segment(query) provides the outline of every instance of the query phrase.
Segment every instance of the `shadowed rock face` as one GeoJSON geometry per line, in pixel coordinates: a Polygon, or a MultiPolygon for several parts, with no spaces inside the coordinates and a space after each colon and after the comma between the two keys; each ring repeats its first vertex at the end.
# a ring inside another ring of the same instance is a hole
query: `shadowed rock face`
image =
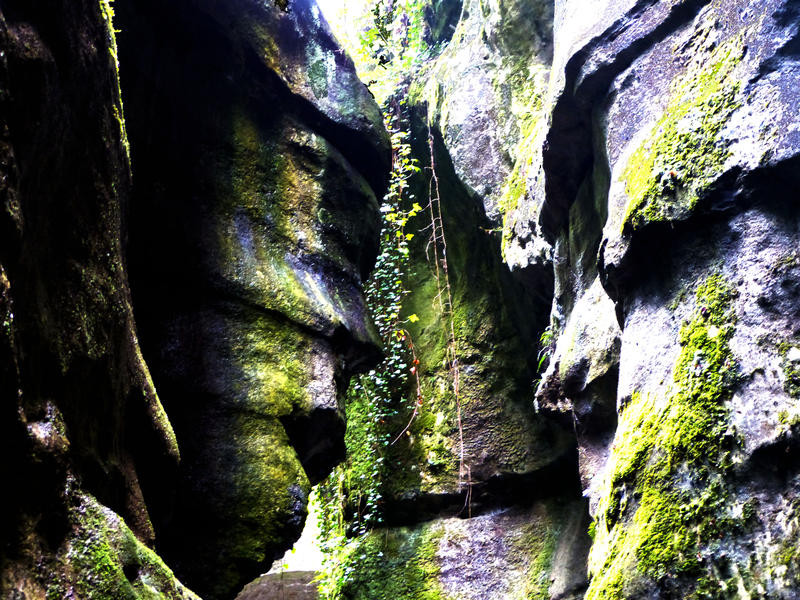
{"type": "Polygon", "coordinates": [[[197,597],[183,587],[151,549],[153,533],[138,477],[145,471],[164,474],[174,471],[179,451],[138,346],[125,267],[122,216],[130,194],[130,169],[120,97],[110,5],[95,1],[33,2],[8,0],[0,5],[0,442],[3,458],[0,468],[4,502],[0,523],[0,598],[107,598],[158,597],[187,600],[197,597]]]}
{"type": "Polygon", "coordinates": [[[172,482],[153,480],[142,483],[152,500],[159,549],[180,575],[206,598],[226,598],[263,570],[300,536],[309,491],[343,456],[344,421],[338,398],[352,373],[375,363],[380,351],[361,294],[361,284],[376,257],[379,223],[376,195],[381,196],[389,161],[388,146],[377,106],[334,41],[313,2],[293,2],[286,12],[271,2],[158,2],[135,0],[117,7],[124,89],[136,176],[130,230],[132,280],[144,351],[175,428],[183,458],[174,498],[162,494],[172,482]]]}
{"type": "Polygon", "coordinates": [[[375,260],[379,222],[376,199],[384,186],[390,152],[377,107],[335,43],[313,2],[293,2],[290,12],[264,2],[146,2],[118,2],[116,16],[109,2],[4,2],[0,10],[0,392],[3,461],[2,478],[11,506],[0,518],[1,596],[130,598],[137,597],[193,598],[152,550],[153,543],[206,598],[230,597],[300,535],[309,486],[323,477],[342,456],[344,424],[338,398],[351,373],[370,366],[380,354],[361,296],[361,283],[375,260]],[[161,405],[139,347],[128,286],[128,264],[136,272],[137,304],[148,355],[173,415],[174,429],[161,405]],[[124,120],[117,59],[124,64],[130,123],[124,120]],[[125,31],[118,57],[114,27],[125,31]],[[129,152],[137,165],[133,188],[129,152]]]}

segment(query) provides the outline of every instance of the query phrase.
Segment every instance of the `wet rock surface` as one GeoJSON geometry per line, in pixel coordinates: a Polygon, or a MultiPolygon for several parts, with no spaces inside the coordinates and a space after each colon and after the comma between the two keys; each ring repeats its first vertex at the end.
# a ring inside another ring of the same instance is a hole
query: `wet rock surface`
{"type": "Polygon", "coordinates": [[[522,599],[531,597],[580,598],[587,584],[582,567],[589,542],[585,510],[580,500],[558,498],[521,507],[507,507],[469,518],[443,517],[414,526],[375,531],[365,546],[366,553],[374,546],[386,554],[377,578],[374,572],[357,573],[347,594],[356,599],[391,597],[448,598],[463,600],[494,598],[522,599]]]}

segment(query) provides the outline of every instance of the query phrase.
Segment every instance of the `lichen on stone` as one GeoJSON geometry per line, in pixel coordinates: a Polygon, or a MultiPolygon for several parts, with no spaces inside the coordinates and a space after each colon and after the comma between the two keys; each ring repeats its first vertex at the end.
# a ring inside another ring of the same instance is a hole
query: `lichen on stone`
{"type": "Polygon", "coordinates": [[[440,567],[436,559],[438,545],[444,532],[433,524],[416,529],[402,528],[398,530],[377,530],[361,540],[352,552],[359,555],[359,569],[353,572],[344,587],[344,597],[356,600],[445,600],[438,579],[440,567]]]}
{"type": "Polygon", "coordinates": [[[781,357],[781,366],[783,373],[784,390],[791,396],[796,399],[800,398],[800,343],[791,343],[787,339],[778,344],[778,350],[781,357]]]}
{"type": "Polygon", "coordinates": [[[112,0],[99,0],[100,11],[108,31],[108,39],[107,39],[109,55],[113,63],[113,68],[115,84],[115,96],[111,108],[115,119],[119,127],[118,135],[123,145],[128,163],[130,160],[130,146],[128,140],[123,108],[122,96],[119,79],[119,66],[118,51],[116,39],[116,31],[113,24],[114,12],[112,0]]]}
{"type": "MultiPolygon", "coordinates": [[[[635,572],[654,580],[677,580],[685,575],[693,582],[710,567],[703,550],[710,542],[736,530],[741,524],[731,515],[726,502],[728,491],[725,476],[731,467],[731,454],[736,445],[736,436],[728,424],[726,402],[731,397],[737,381],[737,365],[729,344],[737,322],[733,307],[736,292],[721,275],[712,275],[697,286],[693,318],[681,328],[679,336],[681,351],[673,371],[673,381],[661,397],[649,392],[635,393],[621,414],[606,482],[606,489],[600,503],[595,543],[591,551],[590,570],[593,577],[587,596],[587,600],[623,598],[623,583],[630,586],[635,572]]],[[[685,598],[694,584],[687,583],[685,598]]]]}
{"type": "Polygon", "coordinates": [[[172,572],[157,555],[138,540],[120,517],[87,494],[78,493],[73,497],[74,505],[70,507],[69,518],[72,528],[66,543],[56,558],[58,563],[51,567],[48,572],[49,582],[46,587],[46,600],[60,600],[67,597],[84,598],[102,598],[106,600],[198,600],[196,596],[176,580],[172,572]]]}
{"type": "Polygon", "coordinates": [[[661,118],[652,129],[643,143],[631,156],[622,174],[628,199],[622,226],[623,233],[637,230],[649,223],[668,221],[684,218],[693,212],[702,194],[722,172],[724,164],[730,155],[729,143],[720,136],[725,125],[733,113],[741,104],[741,83],[736,76],[736,68],[743,58],[745,50],[741,38],[737,36],[717,46],[708,56],[698,55],[672,86],[669,101],[661,118]]]}

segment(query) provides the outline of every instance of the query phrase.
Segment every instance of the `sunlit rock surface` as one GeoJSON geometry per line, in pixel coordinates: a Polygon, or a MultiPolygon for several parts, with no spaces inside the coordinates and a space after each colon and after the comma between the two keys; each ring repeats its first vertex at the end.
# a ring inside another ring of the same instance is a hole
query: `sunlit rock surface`
{"type": "MultiPolygon", "coordinates": [[[[546,296],[551,306],[548,331],[537,345],[548,319],[536,320],[531,332],[518,328],[523,340],[550,355],[529,399],[542,423],[559,423],[570,431],[578,452],[574,471],[593,517],[585,598],[796,598],[799,584],[796,565],[798,469],[796,409],[800,358],[796,197],[798,192],[798,9],[792,2],[697,2],[523,3],[466,2],[451,42],[412,85],[412,102],[420,105],[434,132],[437,165],[463,186],[462,207],[472,198],[503,231],[501,254],[531,298],[546,296]]],[[[460,590],[442,587],[444,562],[431,551],[406,549],[421,529],[439,526],[449,515],[444,509],[429,525],[388,529],[400,542],[376,570],[382,574],[410,551],[429,572],[425,598],[471,597],[467,552],[460,559],[460,590]]],[[[415,510],[430,513],[421,495],[407,504],[389,516],[412,521],[415,510]]],[[[519,503],[559,480],[548,476],[543,484],[510,494],[519,503]]],[[[499,440],[512,421],[492,420],[499,440]]],[[[355,588],[367,598],[371,580],[367,574],[355,588]]],[[[415,464],[424,481],[431,463],[415,464]]],[[[554,586],[540,596],[557,598],[560,592],[554,586]]],[[[456,240],[468,234],[451,224],[456,240]]],[[[475,404],[491,406],[490,393],[475,404]]],[[[495,574],[497,586],[511,574],[495,574]]],[[[458,249],[448,254],[457,265],[458,249]]]]}
{"type": "Polygon", "coordinates": [[[555,242],[556,286],[553,314],[560,330],[551,365],[536,398],[544,406],[576,419],[584,490],[590,496],[595,535],[589,562],[590,584],[586,598],[691,597],[796,597],[798,582],[794,559],[797,481],[795,369],[789,355],[797,344],[796,212],[790,200],[798,191],[797,163],[797,10],[792,3],[612,3],[589,19],[582,2],[565,2],[556,14],[551,126],[542,151],[547,194],[538,225],[555,242]],[[595,364],[615,377],[606,385],[584,387],[595,364]],[[608,299],[596,297],[600,282],[608,299]],[[620,330],[614,332],[612,309],[620,330]],[[571,343],[577,332],[582,344],[571,343]]]}

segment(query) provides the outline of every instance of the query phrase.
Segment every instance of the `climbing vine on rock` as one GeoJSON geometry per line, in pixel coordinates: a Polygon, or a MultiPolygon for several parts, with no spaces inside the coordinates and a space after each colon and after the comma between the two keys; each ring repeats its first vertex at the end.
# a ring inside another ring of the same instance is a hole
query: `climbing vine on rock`
{"type": "Polygon", "coordinates": [[[367,558],[362,548],[366,534],[383,520],[381,508],[386,449],[398,435],[392,428],[410,391],[416,390],[415,414],[422,402],[415,349],[405,324],[418,318],[414,315],[401,319],[403,298],[408,292],[402,283],[410,261],[408,244],[415,234],[407,231],[409,223],[422,209],[409,190],[409,180],[420,169],[412,158],[404,98],[393,97],[384,108],[386,126],[392,137],[393,163],[389,189],[381,206],[382,219],[381,250],[373,273],[365,288],[365,295],[384,346],[386,357],[379,367],[352,381],[346,398],[348,459],[320,487],[318,496],[321,504],[323,548],[327,556],[321,591],[325,598],[337,598],[360,562],[367,558]]]}
{"type": "Polygon", "coordinates": [[[354,61],[360,78],[367,84],[379,103],[386,103],[387,99],[396,95],[430,58],[438,53],[441,49],[428,43],[430,37],[430,25],[425,18],[426,8],[431,4],[431,0],[352,0],[342,3],[335,14],[329,17],[339,40],[346,48],[354,61]]]}
{"type": "MultiPolygon", "coordinates": [[[[410,125],[407,102],[410,79],[431,52],[424,42],[424,0],[376,0],[363,7],[361,15],[350,15],[351,21],[362,25],[357,37],[351,36],[349,50],[354,57],[361,76],[383,105],[385,124],[391,136],[393,159],[390,186],[380,209],[382,214],[381,250],[372,275],[365,288],[365,296],[384,346],[386,357],[378,368],[353,380],[346,399],[348,458],[319,489],[317,496],[322,516],[322,544],[326,559],[320,585],[322,598],[335,599],[362,573],[370,571],[370,564],[381,559],[379,545],[370,542],[369,532],[383,522],[384,493],[390,476],[391,447],[410,433],[425,407],[419,371],[420,361],[407,325],[417,321],[418,317],[403,310],[403,300],[409,292],[405,286],[409,268],[409,242],[427,226],[428,198],[417,200],[412,191],[411,180],[422,172],[412,155],[410,125]]],[[[435,265],[446,270],[445,255],[435,265]]],[[[439,225],[437,244],[444,239],[439,225]]]]}
{"type": "MultiPolygon", "coordinates": [[[[365,295],[385,348],[386,358],[378,368],[352,381],[346,400],[348,458],[319,489],[318,498],[322,515],[322,545],[327,557],[320,585],[322,598],[335,599],[346,596],[348,587],[363,586],[363,574],[373,572],[383,558],[381,547],[369,533],[384,522],[384,496],[393,498],[398,486],[393,478],[409,476],[416,467],[405,455],[410,452],[420,452],[420,440],[414,445],[420,426],[434,418],[427,409],[428,395],[439,396],[438,403],[451,402],[459,438],[451,448],[446,440],[439,440],[435,449],[424,443],[426,455],[446,453],[450,456],[434,459],[443,462],[458,459],[458,483],[467,491],[464,514],[469,512],[470,471],[464,460],[464,444],[461,424],[460,367],[444,226],[432,134],[428,132],[430,160],[423,173],[412,154],[411,125],[408,104],[410,82],[437,49],[426,46],[424,10],[427,0],[374,0],[352,21],[364,24],[351,50],[362,77],[382,104],[386,127],[392,137],[393,161],[390,186],[381,206],[383,221],[380,253],[373,273],[365,288],[365,295]],[[444,379],[432,387],[427,374],[422,382],[420,360],[427,364],[429,356],[419,356],[409,329],[418,331],[420,326],[406,327],[420,319],[403,302],[410,292],[405,286],[410,274],[410,242],[416,235],[415,252],[423,245],[436,281],[435,301],[416,308],[437,315],[446,339],[444,360],[453,394],[446,393],[444,379]],[[431,182],[424,194],[422,181],[431,182]],[[424,197],[414,198],[414,188],[424,197]]],[[[440,405],[440,413],[450,412],[440,405]]]]}

